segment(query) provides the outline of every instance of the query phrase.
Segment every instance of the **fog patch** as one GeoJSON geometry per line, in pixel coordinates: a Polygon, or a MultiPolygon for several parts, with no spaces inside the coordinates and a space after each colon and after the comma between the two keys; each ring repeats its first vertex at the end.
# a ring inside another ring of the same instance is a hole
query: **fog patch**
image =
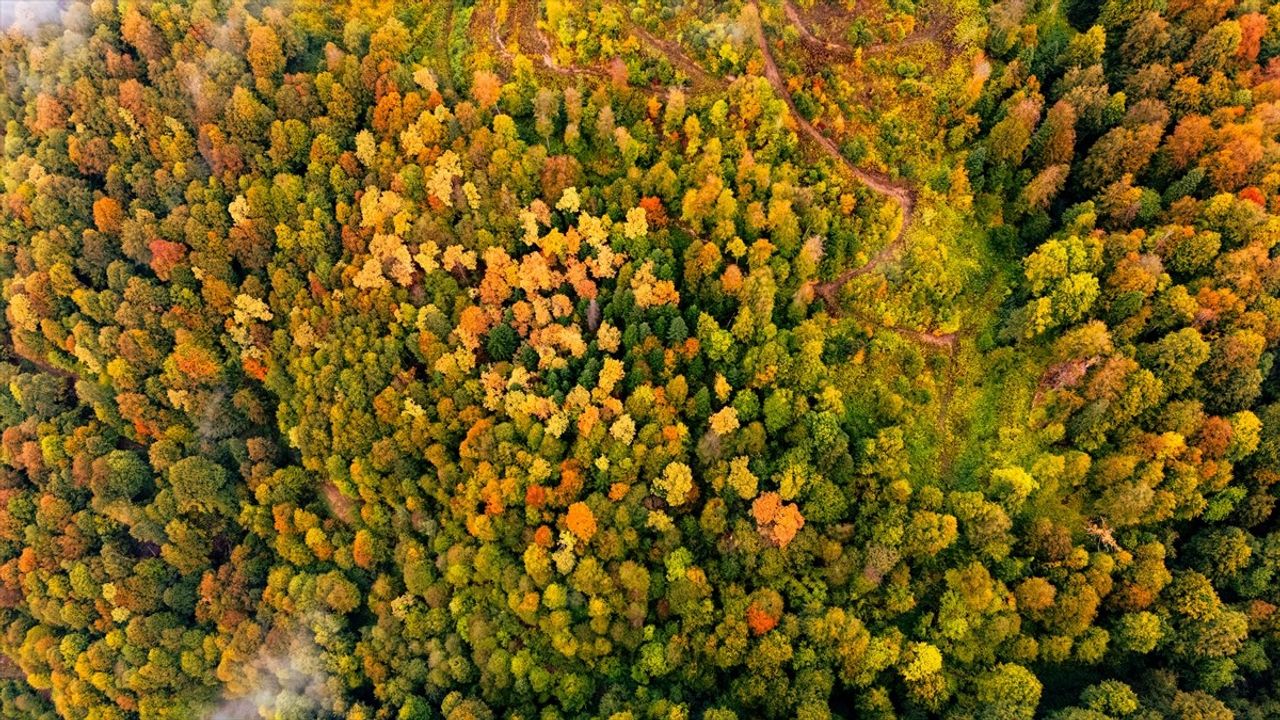
{"type": "Polygon", "coordinates": [[[69,0],[0,0],[0,29],[17,31],[24,34],[31,34],[47,24],[61,22],[62,12],[71,4],[69,0]]]}
{"type": "Polygon", "coordinates": [[[204,716],[204,720],[248,720],[283,716],[317,718],[328,717],[335,698],[330,688],[331,675],[326,671],[324,652],[316,639],[336,633],[338,622],[332,616],[316,613],[296,622],[288,630],[278,626],[269,633],[253,658],[236,668],[225,686],[222,700],[204,716]]]}

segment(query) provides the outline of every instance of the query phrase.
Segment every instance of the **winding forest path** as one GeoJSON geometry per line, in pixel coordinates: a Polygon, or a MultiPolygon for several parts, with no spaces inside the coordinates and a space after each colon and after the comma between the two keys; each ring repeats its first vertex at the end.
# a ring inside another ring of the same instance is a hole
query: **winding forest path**
{"type": "MultiPolygon", "coordinates": [[[[879,42],[857,47],[824,39],[815,34],[799,9],[789,0],[783,0],[782,6],[788,20],[796,29],[801,41],[819,54],[841,61],[854,61],[861,57],[895,51],[899,51],[904,47],[942,40],[947,22],[946,16],[938,16],[903,40],[894,43],[886,42],[879,42]]],[[[953,50],[949,43],[943,43],[949,53],[953,50]]]]}
{"type": "Polygon", "coordinates": [[[923,346],[949,353],[953,353],[958,342],[958,334],[954,332],[942,333],[932,333],[899,326],[887,325],[870,317],[863,315],[859,315],[855,313],[854,318],[865,324],[891,331],[908,340],[923,346]]]}
{"type": "MultiPolygon", "coordinates": [[[[608,77],[608,71],[602,68],[587,66],[561,66],[551,55],[551,43],[536,23],[540,13],[538,0],[519,0],[510,6],[507,22],[511,26],[521,52],[537,59],[548,71],[561,76],[577,76],[608,77]]],[[[515,54],[510,50],[502,33],[502,26],[493,7],[486,4],[487,8],[483,14],[478,12],[473,15],[473,21],[489,25],[490,40],[502,64],[510,68],[514,66],[515,54]]]]}
{"type": "MultiPolygon", "coordinates": [[[[804,136],[850,175],[873,191],[890,199],[899,206],[901,219],[899,227],[887,244],[863,264],[846,269],[831,281],[813,285],[814,293],[823,300],[833,315],[839,313],[838,292],[851,281],[874,271],[895,259],[906,246],[906,237],[914,219],[917,193],[914,187],[879,171],[860,167],[846,158],[834,141],[820,131],[799,112],[778,68],[766,35],[758,3],[750,0],[755,16],[753,27],[754,38],[763,58],[766,79],[787,105],[791,115],[804,136]]],[[[537,25],[539,13],[538,0],[515,0],[507,21],[524,51],[538,52],[544,66],[556,74],[604,76],[608,73],[595,67],[560,66],[551,55],[549,41],[537,25]]],[[[685,72],[694,84],[704,86],[723,86],[724,80],[711,75],[681,49],[677,43],[659,37],[625,19],[628,30],[654,51],[661,54],[675,67],[685,72]]],[[[957,337],[955,333],[932,333],[900,327],[889,327],[892,331],[923,346],[954,353],[957,337]]],[[[842,47],[823,41],[812,34],[791,2],[783,2],[787,17],[807,43],[820,43],[833,51],[842,47]]],[[[489,21],[492,42],[505,64],[510,65],[514,57],[503,38],[496,14],[491,6],[489,21]]]]}
{"type": "Polygon", "coordinates": [[[784,1],[783,6],[787,18],[797,30],[802,41],[813,48],[844,57],[852,58],[855,54],[851,47],[827,41],[816,36],[810,29],[795,6],[790,1],[784,1]]]}
{"type": "MultiPolygon", "coordinates": [[[[859,167],[847,159],[831,139],[819,131],[799,112],[781,76],[766,36],[758,3],[753,0],[750,4],[755,14],[753,29],[756,43],[763,57],[766,77],[776,92],[786,103],[798,127],[829,157],[856,179],[874,191],[889,198],[899,205],[901,220],[899,229],[886,245],[864,264],[847,269],[832,281],[815,285],[815,291],[833,311],[836,307],[836,294],[849,282],[855,278],[873,271],[897,256],[905,246],[906,236],[914,218],[917,193],[913,187],[903,182],[894,180],[883,173],[859,167]]],[[[930,345],[949,347],[954,344],[954,333],[947,336],[915,332],[915,339],[930,345]]]]}
{"type": "Polygon", "coordinates": [[[723,79],[712,75],[685,53],[678,43],[655,36],[651,32],[626,18],[624,13],[624,22],[628,31],[635,35],[652,50],[666,58],[672,66],[684,72],[689,78],[694,90],[701,88],[718,88],[724,85],[723,79]]]}
{"type": "MultiPolygon", "coordinates": [[[[764,60],[765,75],[777,94],[784,99],[797,125],[823,152],[855,178],[876,192],[889,198],[898,204],[901,212],[901,224],[892,239],[866,263],[846,270],[830,282],[815,285],[815,293],[822,298],[834,315],[838,309],[836,294],[851,280],[871,272],[895,258],[905,247],[907,234],[914,219],[917,191],[911,186],[879,172],[858,167],[846,158],[833,140],[822,133],[798,112],[791,95],[782,79],[765,33],[758,2],[751,0],[750,4],[755,12],[754,36],[764,60]]],[[[950,437],[950,404],[954,394],[958,364],[958,337],[956,333],[933,333],[901,327],[889,327],[893,332],[924,347],[936,349],[949,355],[946,377],[938,402],[938,413],[935,424],[943,449],[939,459],[939,474],[950,474],[954,456],[954,445],[950,437]]],[[[784,2],[788,17],[803,38],[808,32],[790,2],[784,2]]]]}
{"type": "Polygon", "coordinates": [[[501,29],[495,7],[490,3],[477,4],[471,19],[473,29],[477,24],[482,27],[487,25],[489,29],[490,42],[501,63],[509,68],[512,67],[514,59],[501,35],[501,29]]]}
{"type": "Polygon", "coordinates": [[[551,43],[538,24],[538,19],[541,14],[539,0],[517,0],[512,4],[510,21],[522,50],[529,53],[536,53],[544,66],[553,73],[566,76],[574,76],[581,75],[603,77],[608,75],[607,71],[600,68],[588,66],[561,66],[551,55],[551,43]]]}
{"type": "Polygon", "coordinates": [[[453,36],[455,15],[453,4],[448,4],[444,10],[445,14],[443,25],[443,30],[435,41],[436,45],[437,58],[441,59],[443,63],[440,73],[442,83],[445,89],[452,95],[456,95],[457,90],[450,64],[450,57],[449,46],[453,36]]]}
{"type": "Polygon", "coordinates": [[[5,334],[0,341],[0,361],[3,361],[6,354],[14,362],[27,362],[43,373],[74,383],[78,378],[77,373],[58,367],[39,357],[37,353],[31,351],[24,346],[20,346],[14,340],[14,336],[11,332],[5,334]]]}

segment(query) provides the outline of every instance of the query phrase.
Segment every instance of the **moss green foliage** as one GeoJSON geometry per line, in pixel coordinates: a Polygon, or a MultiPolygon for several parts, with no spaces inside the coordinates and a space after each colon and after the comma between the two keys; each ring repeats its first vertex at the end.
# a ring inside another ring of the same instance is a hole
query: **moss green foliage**
{"type": "Polygon", "coordinates": [[[82,720],[684,718],[1223,719],[1279,716],[1280,540],[1274,511],[1280,470],[1280,264],[1280,6],[1265,0],[1022,0],[500,1],[396,3],[373,0],[96,0],[69,4],[57,25],[6,33],[0,45],[0,716],[82,720]]]}

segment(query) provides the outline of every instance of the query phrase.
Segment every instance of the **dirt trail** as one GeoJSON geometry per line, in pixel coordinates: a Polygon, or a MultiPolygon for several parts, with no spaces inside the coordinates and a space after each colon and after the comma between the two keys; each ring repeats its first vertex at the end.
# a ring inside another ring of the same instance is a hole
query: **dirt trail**
{"type": "Polygon", "coordinates": [[[891,331],[906,339],[923,346],[937,349],[947,353],[954,353],[958,342],[958,334],[954,332],[944,333],[931,333],[904,327],[888,325],[868,315],[859,312],[855,310],[850,316],[864,324],[891,331]]]}
{"type": "MultiPolygon", "coordinates": [[[[608,77],[608,72],[602,68],[585,66],[560,66],[551,55],[551,42],[537,25],[540,9],[537,0],[520,0],[511,5],[507,22],[519,43],[522,52],[536,58],[548,70],[555,74],[563,76],[577,76],[608,77]]],[[[491,41],[504,65],[511,67],[515,58],[502,35],[502,28],[491,6],[483,15],[489,22],[491,41]]]]}
{"type": "Polygon", "coordinates": [[[955,392],[956,381],[959,370],[959,359],[954,342],[950,349],[950,361],[948,367],[946,383],[939,399],[939,409],[936,423],[937,431],[941,439],[941,453],[939,459],[939,467],[940,477],[944,478],[950,475],[955,462],[956,448],[950,425],[950,404],[955,392]]]}
{"type": "Polygon", "coordinates": [[[514,59],[501,36],[501,30],[493,3],[483,3],[476,6],[471,19],[472,27],[478,24],[482,25],[487,24],[489,29],[490,41],[502,64],[509,68],[512,64],[514,59]]]}
{"type": "Polygon", "coordinates": [[[695,86],[706,86],[719,87],[724,85],[723,79],[711,75],[696,62],[685,53],[678,43],[660,38],[654,35],[646,29],[632,22],[628,19],[624,19],[628,31],[635,35],[652,49],[664,57],[675,67],[689,76],[691,83],[695,86]]]}
{"type": "Polygon", "coordinates": [[[917,195],[915,189],[905,183],[893,180],[883,173],[859,167],[848,160],[831,139],[819,131],[797,110],[791,95],[782,79],[766,36],[758,4],[753,0],[750,4],[755,12],[754,32],[756,41],[764,60],[766,77],[780,97],[786,102],[798,127],[832,159],[859,181],[876,192],[890,198],[899,205],[902,219],[899,229],[891,241],[865,264],[846,270],[833,281],[816,285],[815,292],[831,306],[840,289],[851,280],[874,270],[898,254],[905,245],[905,238],[913,219],[917,195]]]}
{"type": "MultiPolygon", "coordinates": [[[[913,220],[917,194],[914,188],[879,171],[859,167],[847,159],[831,139],[819,131],[798,111],[778,69],[766,36],[758,4],[752,0],[751,4],[756,16],[753,29],[756,43],[764,59],[766,77],[776,92],[786,103],[798,128],[829,157],[844,168],[852,176],[875,192],[891,199],[899,206],[901,217],[900,227],[889,242],[864,264],[847,269],[830,282],[815,284],[814,291],[834,314],[838,307],[837,294],[849,281],[873,271],[894,259],[905,248],[906,236],[913,220]]],[[[605,75],[599,68],[561,67],[550,56],[550,43],[537,26],[538,8],[537,0],[518,0],[512,7],[512,14],[508,21],[514,28],[523,48],[527,43],[532,51],[540,52],[544,66],[559,74],[605,75]]],[[[713,77],[694,61],[674,42],[657,37],[645,29],[629,22],[628,29],[697,82],[723,85],[723,79],[713,77]]],[[[894,331],[923,345],[953,351],[956,343],[955,333],[937,334],[894,327],[894,331]]],[[[496,15],[491,15],[490,24],[492,40],[501,57],[509,65],[514,58],[502,38],[496,15]]],[[[788,1],[784,6],[790,19],[802,34],[820,43],[806,28],[794,7],[788,1]]]]}
{"type": "MultiPolygon", "coordinates": [[[[783,99],[802,134],[854,178],[875,192],[889,198],[899,206],[902,221],[890,241],[865,263],[845,270],[831,282],[813,284],[814,294],[821,297],[833,315],[838,313],[837,294],[847,283],[892,261],[905,248],[907,235],[913,222],[917,196],[915,188],[880,171],[859,167],[846,158],[835,143],[800,114],[781,76],[765,33],[758,2],[749,0],[755,14],[754,39],[762,54],[766,78],[778,95],[783,99]]],[[[523,49],[540,52],[543,65],[552,72],[563,75],[608,75],[598,68],[560,67],[550,55],[550,43],[537,25],[538,11],[537,0],[516,0],[508,23],[512,24],[523,49]]],[[[950,414],[949,408],[956,382],[958,333],[934,333],[872,323],[924,347],[947,353],[950,357],[949,370],[939,401],[938,427],[940,434],[945,432],[950,414]]],[[[647,30],[628,21],[626,27],[652,50],[663,55],[675,67],[685,72],[695,86],[724,87],[726,79],[712,75],[686,54],[677,42],[657,37],[647,30]]],[[[821,47],[828,55],[852,54],[852,49],[819,39],[808,29],[794,6],[784,0],[783,6],[787,16],[807,45],[821,47]]],[[[493,44],[505,64],[510,67],[514,58],[503,39],[496,16],[490,8],[488,13],[493,44]]],[[[948,447],[941,458],[941,472],[948,473],[955,453],[948,447]]]]}
{"type": "MultiPolygon", "coordinates": [[[[784,100],[801,130],[829,156],[858,180],[876,192],[890,198],[899,205],[902,218],[900,227],[890,242],[864,264],[845,270],[831,282],[814,285],[814,293],[823,299],[830,311],[834,314],[838,311],[837,293],[849,282],[855,278],[873,271],[896,257],[905,247],[907,234],[913,221],[917,195],[916,190],[906,183],[894,180],[881,172],[858,167],[847,159],[832,140],[818,130],[799,113],[782,79],[766,37],[758,3],[752,0],[751,4],[756,15],[754,26],[755,39],[764,59],[766,77],[776,91],[784,100]]],[[[892,331],[923,346],[935,348],[947,353],[952,357],[951,368],[940,403],[938,423],[940,431],[944,428],[949,414],[949,406],[954,387],[955,365],[958,337],[956,333],[931,333],[907,328],[893,327],[892,331]]],[[[784,4],[793,23],[799,18],[789,3],[784,4]]],[[[807,32],[801,23],[796,23],[803,35],[807,32]]]]}
{"type": "Polygon", "coordinates": [[[957,340],[957,334],[953,332],[947,333],[930,333],[904,328],[893,328],[896,332],[923,345],[935,347],[950,352],[954,350],[957,340]]]}
{"type": "Polygon", "coordinates": [[[451,2],[444,10],[446,14],[443,25],[443,30],[435,42],[436,58],[440,60],[443,64],[440,70],[438,79],[443,90],[456,95],[456,89],[450,63],[449,45],[452,37],[455,17],[454,7],[451,2]]]}
{"type": "Polygon", "coordinates": [[[797,30],[802,41],[806,44],[821,51],[848,58],[854,57],[857,53],[851,48],[844,45],[827,41],[820,38],[813,34],[795,6],[790,2],[784,1],[783,5],[787,18],[797,30]]]}
{"type": "Polygon", "coordinates": [[[514,25],[515,32],[522,49],[529,53],[536,53],[544,66],[553,73],[568,76],[587,76],[604,77],[608,74],[604,69],[587,66],[562,66],[556,62],[551,53],[552,44],[538,24],[541,13],[540,3],[536,0],[516,0],[512,7],[511,21],[514,25]]]}
{"type": "MultiPolygon", "coordinates": [[[[887,52],[901,52],[904,48],[928,42],[937,42],[941,40],[949,23],[945,16],[938,16],[926,24],[907,38],[895,43],[879,42],[866,45],[860,48],[841,43],[829,41],[817,36],[811,29],[799,10],[788,0],[783,0],[783,9],[788,19],[796,29],[802,42],[812,50],[840,61],[852,61],[860,56],[876,55],[887,52]]],[[[949,54],[955,50],[949,43],[944,43],[945,48],[949,54]]]]}
{"type": "Polygon", "coordinates": [[[43,359],[31,354],[19,352],[18,345],[14,340],[12,333],[8,333],[0,337],[0,362],[4,361],[6,354],[9,361],[20,366],[23,361],[35,367],[38,371],[74,382],[79,379],[76,373],[56,366],[43,359]]]}

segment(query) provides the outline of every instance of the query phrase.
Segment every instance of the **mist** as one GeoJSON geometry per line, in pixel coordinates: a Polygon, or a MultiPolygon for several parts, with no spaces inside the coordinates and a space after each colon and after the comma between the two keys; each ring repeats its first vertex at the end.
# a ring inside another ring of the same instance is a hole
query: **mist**
{"type": "Polygon", "coordinates": [[[236,677],[226,685],[221,701],[204,716],[204,720],[249,720],[280,715],[317,718],[326,717],[334,699],[328,687],[331,675],[326,671],[323,649],[316,644],[316,628],[333,630],[337,622],[333,617],[322,614],[309,614],[290,629],[278,628],[269,634],[253,658],[239,667],[235,673],[236,677]]]}
{"type": "Polygon", "coordinates": [[[70,0],[0,0],[0,28],[7,30],[16,30],[29,35],[48,23],[60,23],[63,10],[70,4],[70,0]]]}

